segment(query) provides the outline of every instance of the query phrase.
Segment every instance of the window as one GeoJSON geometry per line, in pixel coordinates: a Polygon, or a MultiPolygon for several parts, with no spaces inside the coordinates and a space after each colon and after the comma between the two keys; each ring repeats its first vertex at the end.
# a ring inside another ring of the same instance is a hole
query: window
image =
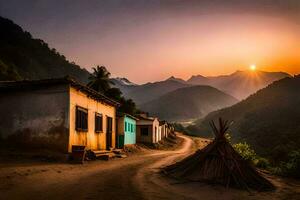
{"type": "Polygon", "coordinates": [[[127,122],[125,122],[125,133],[127,130],[127,122]]]}
{"type": "Polygon", "coordinates": [[[88,131],[88,110],[84,108],[77,106],[76,109],[76,126],[75,126],[77,131],[88,131]]]}
{"type": "Polygon", "coordinates": [[[102,132],[103,130],[103,119],[102,114],[96,113],[95,114],[95,132],[99,133],[97,132],[102,132]]]}
{"type": "Polygon", "coordinates": [[[146,127],[142,128],[141,129],[141,135],[144,136],[148,136],[148,128],[146,127]]]}
{"type": "Polygon", "coordinates": [[[133,128],[133,124],[131,124],[131,132],[133,133],[134,132],[133,128]]]}

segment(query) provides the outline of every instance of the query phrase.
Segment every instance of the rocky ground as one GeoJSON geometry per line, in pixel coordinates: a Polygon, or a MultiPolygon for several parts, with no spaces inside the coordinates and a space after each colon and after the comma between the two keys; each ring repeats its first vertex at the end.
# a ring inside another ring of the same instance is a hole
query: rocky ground
{"type": "Polygon", "coordinates": [[[286,199],[290,200],[295,199],[300,199],[300,181],[284,179],[269,175],[266,176],[279,188],[273,192],[264,192],[260,193],[243,191],[234,189],[227,189],[220,186],[214,186],[198,183],[189,183],[177,181],[164,176],[159,172],[161,167],[168,165],[179,160],[195,151],[197,148],[205,146],[207,141],[202,139],[189,137],[181,135],[176,150],[154,150],[148,149],[138,150],[134,153],[129,154],[128,158],[114,159],[107,161],[91,161],[81,165],[54,162],[52,163],[32,161],[27,160],[23,162],[0,162],[0,199],[6,200],[11,199],[100,199],[102,200],[121,199],[125,200],[130,199],[203,199],[209,200],[214,199],[286,199]]]}

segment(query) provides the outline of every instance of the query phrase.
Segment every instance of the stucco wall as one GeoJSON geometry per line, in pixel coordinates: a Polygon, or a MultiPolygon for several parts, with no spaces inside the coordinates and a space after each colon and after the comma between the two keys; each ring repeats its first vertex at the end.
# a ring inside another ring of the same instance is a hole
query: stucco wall
{"type": "Polygon", "coordinates": [[[106,148],[107,119],[107,116],[113,118],[112,123],[112,147],[115,148],[116,138],[116,108],[108,104],[99,102],[91,98],[88,98],[87,95],[73,88],[70,88],[70,125],[69,123],[70,130],[69,151],[71,151],[72,145],[86,145],[87,149],[98,150],[105,150],[106,148]],[[76,106],[79,106],[88,109],[88,132],[80,132],[75,130],[75,120],[76,106]],[[95,131],[95,112],[99,113],[103,115],[103,132],[97,133],[95,131]]]}
{"type": "Polygon", "coordinates": [[[13,147],[17,147],[26,150],[40,148],[53,150],[61,152],[67,152],[68,146],[68,102],[69,98],[68,93],[68,85],[57,85],[51,87],[35,89],[23,89],[18,91],[2,92],[0,95],[0,138],[2,145],[13,147]]]}
{"type": "Polygon", "coordinates": [[[138,120],[137,123],[137,130],[136,134],[137,142],[158,143],[156,142],[160,141],[158,140],[159,136],[159,122],[156,118],[154,121],[146,120],[138,120]],[[141,128],[143,127],[148,127],[148,136],[145,136],[141,135],[141,128]]]}

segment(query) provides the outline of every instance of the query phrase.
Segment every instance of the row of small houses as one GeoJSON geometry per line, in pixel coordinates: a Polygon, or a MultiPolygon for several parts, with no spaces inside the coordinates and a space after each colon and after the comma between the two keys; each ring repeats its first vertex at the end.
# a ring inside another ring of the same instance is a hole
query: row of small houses
{"type": "Polygon", "coordinates": [[[165,121],[159,121],[158,118],[148,116],[144,114],[133,116],[123,113],[117,113],[117,108],[119,103],[81,84],[69,77],[64,78],[29,81],[0,82],[0,138],[1,146],[17,147],[27,149],[32,149],[41,148],[66,153],[70,153],[73,146],[81,145],[91,150],[110,150],[116,148],[122,148],[126,145],[135,144],[139,142],[144,143],[157,143],[168,135],[173,131],[173,127],[165,121]]]}

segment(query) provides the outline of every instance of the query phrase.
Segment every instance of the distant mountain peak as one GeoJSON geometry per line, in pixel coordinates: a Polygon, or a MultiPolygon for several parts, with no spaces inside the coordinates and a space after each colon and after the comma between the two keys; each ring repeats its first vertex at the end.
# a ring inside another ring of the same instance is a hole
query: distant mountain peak
{"type": "Polygon", "coordinates": [[[197,75],[192,75],[191,78],[194,78],[198,77],[201,78],[199,77],[207,78],[204,76],[199,74],[197,75]]]}
{"type": "Polygon", "coordinates": [[[119,82],[119,84],[124,85],[132,86],[136,86],[137,84],[130,81],[126,78],[124,77],[117,77],[113,79],[119,82]]]}
{"type": "Polygon", "coordinates": [[[186,83],[186,81],[180,78],[176,78],[175,76],[172,76],[167,79],[165,80],[167,81],[171,80],[172,81],[176,81],[182,83],[186,83]]]}

